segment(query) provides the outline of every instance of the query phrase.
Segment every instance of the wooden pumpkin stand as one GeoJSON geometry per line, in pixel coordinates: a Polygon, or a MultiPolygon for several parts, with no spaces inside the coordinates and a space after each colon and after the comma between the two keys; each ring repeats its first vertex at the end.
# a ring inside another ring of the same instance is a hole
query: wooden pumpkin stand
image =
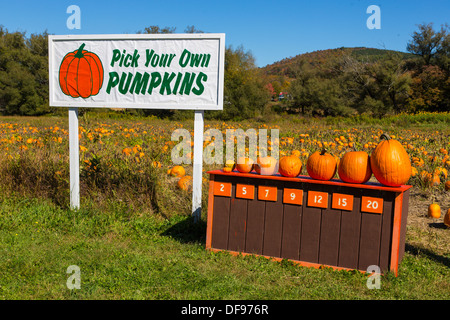
{"type": "Polygon", "coordinates": [[[235,171],[226,173],[221,170],[210,171],[206,244],[208,250],[224,250],[234,254],[252,254],[278,260],[287,259],[300,265],[319,268],[324,266],[338,269],[367,271],[369,266],[378,266],[382,273],[393,272],[397,277],[399,264],[404,254],[409,192],[411,186],[388,187],[378,183],[351,184],[336,180],[323,181],[304,176],[292,178],[282,176],[278,174],[266,176],[255,173],[242,173],[235,171]]]}

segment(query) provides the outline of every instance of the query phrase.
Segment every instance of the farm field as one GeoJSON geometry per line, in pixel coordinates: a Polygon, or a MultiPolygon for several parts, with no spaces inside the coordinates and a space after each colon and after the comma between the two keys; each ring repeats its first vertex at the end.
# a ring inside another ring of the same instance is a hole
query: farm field
{"type": "MultiPolygon", "coordinates": [[[[312,152],[325,148],[337,158],[353,148],[371,153],[383,132],[401,142],[410,156],[414,168],[409,184],[413,186],[410,199],[405,253],[397,278],[392,273],[382,276],[380,290],[369,290],[366,285],[367,277],[359,272],[320,270],[296,266],[286,261],[280,263],[250,256],[240,257],[206,251],[205,246],[208,170],[219,169],[224,165],[204,165],[203,198],[203,217],[199,224],[194,224],[189,217],[191,209],[191,193],[177,187],[178,178],[167,174],[172,166],[171,151],[178,142],[171,141],[171,133],[179,127],[193,132],[193,120],[168,121],[150,117],[122,117],[117,114],[86,112],[80,119],[81,210],[75,212],[69,209],[68,117],[1,117],[0,125],[0,299],[284,299],[407,299],[450,300],[450,229],[443,224],[444,214],[450,207],[450,191],[445,191],[445,182],[450,180],[450,113],[423,113],[415,115],[399,115],[378,119],[362,117],[314,119],[274,115],[243,122],[205,121],[205,129],[214,128],[224,132],[228,129],[279,129],[279,145],[281,156],[298,149],[303,165],[312,152]],[[66,268],[76,264],[81,269],[81,289],[68,290],[66,268]],[[432,219],[427,216],[428,205],[437,202],[442,210],[440,218],[432,219]]],[[[192,175],[192,165],[184,165],[187,175],[192,175]]],[[[305,167],[300,174],[307,175],[305,167]]]]}

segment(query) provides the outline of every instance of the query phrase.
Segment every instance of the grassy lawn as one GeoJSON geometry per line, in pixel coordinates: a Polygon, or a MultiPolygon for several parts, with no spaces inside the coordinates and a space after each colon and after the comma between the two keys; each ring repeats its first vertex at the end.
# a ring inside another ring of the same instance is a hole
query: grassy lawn
{"type": "Polygon", "coordinates": [[[1,199],[0,208],[0,299],[194,299],[205,300],[228,299],[286,300],[295,299],[418,299],[445,300],[450,298],[450,280],[449,257],[439,258],[431,252],[408,247],[397,278],[392,274],[381,276],[381,289],[367,289],[367,276],[357,272],[322,270],[296,266],[286,261],[278,262],[249,256],[235,257],[225,253],[214,253],[205,250],[205,221],[195,224],[187,217],[177,216],[167,219],[132,214],[125,208],[112,204],[108,211],[100,211],[85,204],[79,212],[62,209],[44,201],[15,198],[1,199]],[[80,289],[69,290],[66,284],[71,275],[65,272],[71,264],[80,267],[80,289]]]}
{"type": "MultiPolygon", "coordinates": [[[[439,202],[445,212],[450,206],[450,192],[445,192],[443,172],[439,185],[429,186],[423,174],[410,179],[414,191],[411,197],[406,238],[406,250],[397,278],[392,273],[381,276],[381,289],[368,289],[367,275],[354,271],[339,271],[301,267],[286,261],[278,262],[251,256],[233,256],[224,252],[216,253],[205,250],[206,218],[195,225],[190,219],[190,193],[177,189],[175,178],[168,176],[167,171],[173,164],[170,159],[171,142],[170,135],[175,128],[192,128],[192,120],[178,122],[154,119],[114,119],[83,116],[80,120],[80,145],[84,147],[80,155],[81,167],[81,210],[75,211],[68,210],[68,158],[67,119],[63,117],[23,118],[17,117],[1,118],[0,126],[0,299],[11,300],[21,299],[72,300],[102,299],[187,300],[312,300],[354,300],[402,299],[417,300],[450,300],[450,230],[443,227],[442,218],[433,222],[425,216],[427,207],[433,201],[439,202]],[[68,290],[67,281],[72,275],[66,272],[71,265],[80,269],[80,289],[68,290]],[[162,167],[153,166],[157,160],[162,167]]],[[[440,148],[450,149],[448,124],[450,115],[399,116],[382,119],[310,119],[274,117],[247,123],[226,123],[218,121],[206,121],[206,128],[270,128],[274,126],[280,129],[281,151],[288,153],[293,149],[301,150],[303,158],[324,144],[337,156],[342,155],[352,141],[361,149],[370,152],[379,140],[380,132],[385,130],[401,139],[411,156],[417,158],[413,164],[418,170],[433,173],[439,167],[448,167],[449,158],[440,153],[440,148]]],[[[203,188],[203,209],[206,216],[207,177],[205,172],[203,188]]],[[[192,166],[186,166],[187,174],[192,174],[192,166]]]]}

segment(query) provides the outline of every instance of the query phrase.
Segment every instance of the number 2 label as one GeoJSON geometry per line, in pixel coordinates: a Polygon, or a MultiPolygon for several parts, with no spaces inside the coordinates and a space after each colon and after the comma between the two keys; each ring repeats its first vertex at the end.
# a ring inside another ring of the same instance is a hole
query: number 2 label
{"type": "Polygon", "coordinates": [[[218,196],[222,196],[231,197],[231,183],[221,182],[215,182],[214,185],[214,195],[218,196]]]}

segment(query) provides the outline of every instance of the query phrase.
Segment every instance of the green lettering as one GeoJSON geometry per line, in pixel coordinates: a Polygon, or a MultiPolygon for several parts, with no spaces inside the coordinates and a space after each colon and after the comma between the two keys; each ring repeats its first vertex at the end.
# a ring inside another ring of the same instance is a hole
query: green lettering
{"type": "Polygon", "coordinates": [[[148,67],[149,64],[154,53],[154,52],[153,48],[150,52],[147,48],[146,53],[146,58],[145,67],[148,67]]]}
{"type": "Polygon", "coordinates": [[[198,67],[202,59],[203,54],[193,54],[192,56],[191,54],[191,59],[190,66],[193,67],[198,67]]]}
{"type": "Polygon", "coordinates": [[[119,81],[119,76],[117,72],[110,72],[109,75],[109,79],[106,91],[109,95],[112,88],[118,85],[119,81]]]}
{"type": "Polygon", "coordinates": [[[208,77],[207,76],[205,73],[201,72],[200,72],[196,80],[196,84],[198,88],[193,88],[192,91],[195,95],[201,95],[204,91],[204,86],[202,82],[203,79],[206,83],[208,77]]]}
{"type": "Polygon", "coordinates": [[[171,74],[165,72],[163,81],[162,82],[160,90],[160,94],[164,94],[164,91],[167,91],[167,94],[171,94],[171,90],[170,85],[171,81],[172,81],[176,74],[172,72],[171,74]]]}
{"type": "Polygon", "coordinates": [[[113,67],[115,62],[119,61],[120,59],[121,53],[120,55],[120,50],[116,49],[114,50],[113,51],[113,56],[111,62],[111,67],[113,67]]]}
{"type": "Polygon", "coordinates": [[[185,67],[186,67],[189,61],[191,53],[186,49],[185,49],[182,54],[179,61],[179,65],[184,68],[185,67]]]}
{"type": "Polygon", "coordinates": [[[186,71],[179,93],[181,94],[185,94],[189,95],[195,78],[196,73],[192,73],[192,76],[191,77],[191,73],[187,72],[186,71]]]}
{"type": "Polygon", "coordinates": [[[145,94],[145,91],[147,87],[149,78],[149,75],[146,71],[142,77],[142,74],[138,72],[136,72],[129,92],[139,94],[140,91],[143,94],[145,94]],[[142,78],[142,82],[141,80],[142,78]]]}
{"type": "Polygon", "coordinates": [[[161,76],[159,72],[154,72],[152,73],[151,74],[151,79],[150,84],[148,89],[148,93],[151,94],[152,94],[152,90],[160,85],[161,81],[161,76]]]}
{"type": "Polygon", "coordinates": [[[119,92],[122,94],[126,94],[130,85],[133,75],[133,74],[129,72],[128,75],[124,72],[123,72],[120,80],[119,87],[119,92]],[[126,84],[125,82],[126,79],[126,84]]]}
{"type": "Polygon", "coordinates": [[[176,81],[175,82],[174,88],[173,89],[172,94],[176,94],[181,80],[183,75],[182,73],[178,72],[176,81]]]}

